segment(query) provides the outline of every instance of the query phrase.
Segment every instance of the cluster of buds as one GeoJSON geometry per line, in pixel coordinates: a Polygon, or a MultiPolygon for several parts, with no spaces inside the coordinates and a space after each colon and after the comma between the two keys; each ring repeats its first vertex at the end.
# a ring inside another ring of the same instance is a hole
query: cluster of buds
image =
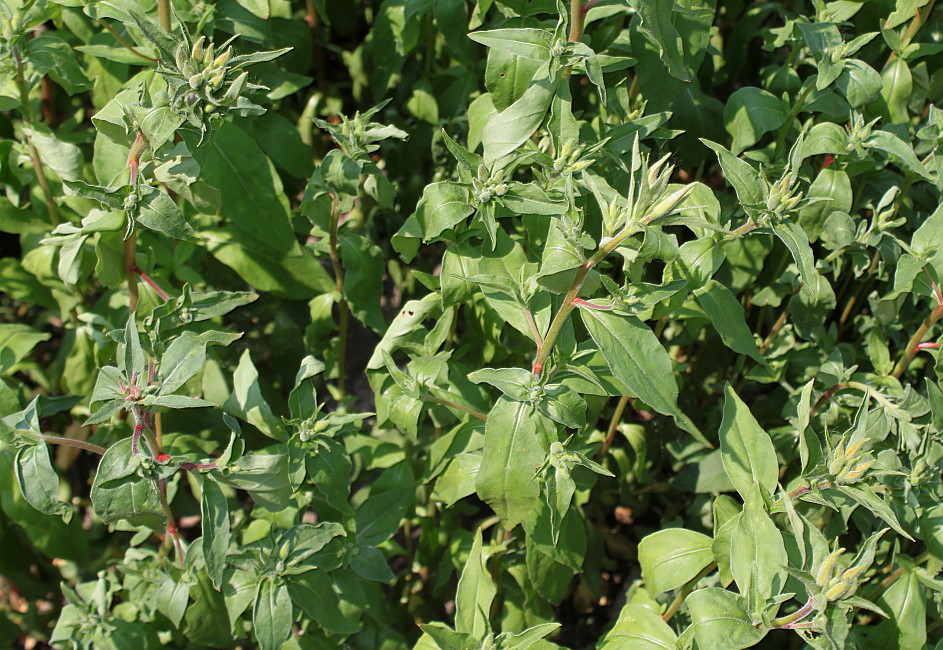
{"type": "Polygon", "coordinates": [[[863,557],[850,567],[846,569],[838,562],[845,552],[845,548],[838,548],[826,558],[816,575],[816,583],[822,590],[823,594],[828,602],[832,602],[853,596],[861,584],[860,579],[863,573],[871,562],[865,562],[863,557]]]}
{"type": "Polygon", "coordinates": [[[547,460],[550,466],[554,468],[558,474],[564,477],[569,477],[572,465],[581,464],[582,459],[575,453],[568,451],[562,443],[558,442],[553,442],[550,446],[549,454],[547,460]]]}
{"type": "Polygon", "coordinates": [[[494,196],[503,196],[508,192],[509,187],[503,180],[503,170],[497,170],[492,174],[489,175],[488,171],[484,165],[480,165],[477,171],[477,177],[472,180],[473,196],[474,200],[479,203],[487,203],[494,196]]]}
{"type": "Polygon", "coordinates": [[[171,104],[176,109],[194,108],[201,104],[204,112],[211,113],[222,107],[235,107],[240,97],[248,90],[254,90],[259,88],[248,83],[248,73],[244,72],[227,84],[227,76],[230,72],[230,62],[232,58],[232,47],[225,43],[217,49],[201,35],[188,50],[185,43],[180,44],[175,53],[174,62],[176,67],[173,71],[182,83],[177,83],[171,104]]]}
{"type": "Polygon", "coordinates": [[[647,156],[640,154],[637,138],[633,148],[633,159],[640,161],[637,170],[631,177],[629,190],[624,204],[620,201],[614,201],[604,213],[605,229],[606,234],[600,242],[601,246],[610,241],[618,230],[629,231],[640,225],[647,225],[674,212],[695,187],[693,183],[673,191],[669,191],[669,182],[675,166],[668,164],[669,154],[649,165],[647,156]]]}
{"type": "Polygon", "coordinates": [[[577,145],[575,140],[569,140],[562,146],[558,157],[554,160],[553,167],[554,172],[561,175],[571,175],[584,170],[592,164],[593,160],[586,155],[592,153],[599,147],[593,147],[591,151],[587,150],[586,145],[582,144],[577,145]]]}
{"type": "Polygon", "coordinates": [[[780,220],[799,205],[803,198],[803,194],[798,187],[798,174],[787,171],[779,180],[770,185],[765,208],[765,218],[771,220],[780,220]]]}
{"type": "Polygon", "coordinates": [[[841,484],[852,484],[861,480],[866,473],[875,463],[875,459],[863,460],[859,457],[859,453],[866,440],[862,439],[845,448],[845,442],[843,438],[832,451],[828,472],[833,476],[836,483],[841,484]]]}
{"type": "Polygon", "coordinates": [[[848,141],[847,150],[849,153],[858,149],[868,140],[871,135],[873,127],[880,118],[876,118],[869,122],[865,122],[863,115],[859,111],[853,114],[848,131],[848,141]]]}

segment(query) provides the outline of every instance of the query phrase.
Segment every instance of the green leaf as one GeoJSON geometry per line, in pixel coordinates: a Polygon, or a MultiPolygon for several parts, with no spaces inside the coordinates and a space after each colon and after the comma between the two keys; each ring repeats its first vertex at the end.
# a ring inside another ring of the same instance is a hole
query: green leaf
{"type": "Polygon", "coordinates": [[[40,155],[42,162],[56,172],[62,180],[79,181],[84,160],[82,152],[76,145],[59,140],[53,131],[41,123],[30,123],[29,126],[24,126],[24,133],[29,136],[40,155]]]}
{"type": "Polygon", "coordinates": [[[532,83],[524,95],[508,108],[496,114],[489,120],[482,134],[485,164],[489,164],[511,153],[529,139],[542,122],[549,108],[556,90],[556,84],[545,77],[532,83]]]}
{"type": "Polygon", "coordinates": [[[317,570],[311,570],[300,574],[291,576],[286,583],[292,602],[296,604],[322,629],[336,634],[347,635],[356,633],[360,627],[344,615],[338,595],[335,591],[334,584],[328,572],[317,570]]]}
{"type": "Polygon", "coordinates": [[[475,32],[468,34],[468,38],[476,42],[496,50],[509,53],[523,58],[541,62],[549,62],[551,58],[550,49],[553,39],[552,32],[542,29],[505,27],[497,30],[475,32]]]}
{"type": "Polygon", "coordinates": [[[0,323],[0,373],[5,373],[23,361],[38,344],[51,338],[49,333],[37,331],[27,325],[19,323],[0,323]]]}
{"type": "Polygon", "coordinates": [[[542,465],[556,434],[554,424],[528,403],[514,401],[502,396],[491,410],[486,423],[484,452],[476,483],[477,493],[500,517],[505,528],[511,529],[523,520],[533,509],[539,496],[539,485],[536,478],[536,470],[542,465]]]}
{"type": "Polygon", "coordinates": [[[446,230],[462,222],[475,211],[471,204],[467,189],[460,185],[449,182],[439,182],[427,185],[423,191],[423,195],[416,207],[415,215],[422,230],[423,241],[427,242],[436,237],[446,230]]]}
{"type": "Polygon", "coordinates": [[[280,441],[288,440],[288,433],[279,418],[275,416],[262,394],[259,382],[259,375],[252,361],[249,350],[245,350],[242,355],[238,366],[233,376],[233,392],[222,408],[228,413],[245,421],[259,429],[263,434],[280,441]]]}
{"type": "Polygon", "coordinates": [[[786,120],[788,114],[782,100],[764,90],[754,87],[744,87],[733,93],[728,100],[724,110],[724,127],[733,137],[732,154],[736,155],[758,142],[764,134],[780,128],[786,120]]]}
{"type": "Polygon", "coordinates": [[[753,646],[761,641],[766,635],[768,630],[761,626],[754,626],[745,597],[721,589],[712,587],[695,591],[685,601],[691,616],[693,633],[700,647],[716,650],[738,650],[753,646]]]}
{"type": "Polygon", "coordinates": [[[690,81],[690,75],[684,63],[682,40],[680,35],[674,26],[672,18],[674,7],[674,0],[630,0],[629,4],[634,8],[641,22],[641,30],[653,40],[660,53],[661,59],[667,67],[670,75],[683,81],[690,81]]]}
{"type": "Polygon", "coordinates": [[[778,481],[778,464],[775,449],[769,436],[758,423],[748,408],[728,383],[724,388],[725,396],[722,421],[719,430],[720,446],[724,469],[733,484],[744,499],[752,492],[752,485],[757,484],[769,495],[774,494],[778,481]]]}
{"type": "Polygon", "coordinates": [[[910,68],[905,60],[900,57],[895,57],[883,70],[881,74],[883,85],[881,94],[886,104],[891,121],[895,123],[909,123],[909,116],[908,107],[913,89],[913,78],[910,68]]]}
{"type": "Polygon", "coordinates": [[[815,269],[815,261],[808,237],[800,225],[788,220],[785,220],[772,225],[773,232],[788,248],[799,269],[803,282],[815,298],[819,298],[820,292],[818,288],[818,279],[815,269]]]}
{"type": "Polygon", "coordinates": [[[252,618],[253,630],[259,646],[263,650],[279,650],[290,634],[293,620],[293,607],[288,588],[283,580],[272,576],[261,579],[253,610],[252,618]]]}
{"type": "Polygon", "coordinates": [[[602,640],[598,650],[620,650],[626,648],[632,648],[636,650],[663,650],[676,648],[678,643],[677,636],[670,626],[662,620],[661,616],[648,607],[638,604],[629,603],[623,607],[613,627],[602,640]]]}
{"type": "Polygon", "coordinates": [[[933,183],[933,177],[916,156],[911,145],[905,142],[891,132],[879,130],[873,132],[866,142],[867,148],[875,148],[893,156],[903,162],[903,168],[910,173],[915,174],[933,183]]]}
{"type": "Polygon", "coordinates": [[[835,485],[834,488],[859,504],[884,521],[899,534],[910,540],[914,541],[910,534],[902,528],[893,510],[867,485],[852,486],[848,485],[835,485]]]}
{"type": "Polygon", "coordinates": [[[711,545],[711,538],[703,534],[681,528],[670,528],[658,531],[643,538],[638,547],[638,559],[648,591],[654,598],[665,592],[679,588],[695,578],[700,572],[714,561],[711,545]]]}
{"type": "Polygon", "coordinates": [[[766,363],[757,346],[753,335],[746,323],[743,308],[728,288],[714,280],[709,280],[707,284],[694,292],[694,296],[698,304],[708,315],[725,345],[737,353],[749,356],[761,364],[766,363]]]}
{"type": "Polygon", "coordinates": [[[726,179],[734,188],[741,205],[748,216],[756,217],[760,215],[759,207],[765,204],[765,191],[757,171],[747,162],[738,158],[723,146],[702,138],[703,143],[715,152],[726,179]]]}
{"type": "Polygon", "coordinates": [[[498,592],[485,563],[486,558],[482,549],[482,534],[479,528],[475,533],[472,546],[458,582],[455,607],[455,623],[457,632],[469,635],[477,639],[483,638],[490,630],[489,618],[492,602],[498,592]]]}
{"type": "Polygon", "coordinates": [[[857,59],[845,60],[843,70],[834,83],[838,89],[845,97],[853,108],[861,107],[874,101],[879,96],[884,84],[880,74],[864,62],[857,59]]]}
{"type": "Polygon", "coordinates": [[[77,62],[73,49],[66,40],[53,31],[45,31],[26,42],[25,56],[32,71],[40,76],[48,74],[71,95],[87,90],[91,87],[91,83],[77,62]]]}
{"type": "Polygon", "coordinates": [[[246,132],[228,122],[222,122],[214,130],[211,138],[201,147],[197,147],[199,136],[185,130],[184,137],[200,166],[200,182],[213,189],[212,199],[222,216],[260,245],[280,253],[297,253],[298,247],[291,224],[288,200],[281,181],[273,165],[246,132]]]}
{"type": "Polygon", "coordinates": [[[190,585],[182,580],[176,581],[168,576],[156,591],[155,603],[158,610],[168,618],[175,627],[179,627],[185,613],[189,600],[190,585]]]}
{"type": "Polygon", "coordinates": [[[672,416],[679,426],[705,445],[711,446],[698,428],[677,406],[678,391],[668,354],[648,327],[633,316],[623,317],[604,311],[584,309],[580,313],[584,323],[616,378],[641,400],[662,414],[672,416]]]}
{"type": "Polygon", "coordinates": [[[220,345],[227,346],[240,338],[242,334],[232,334],[216,331],[209,331],[198,334],[186,330],[176,337],[161,356],[158,371],[158,379],[160,395],[169,395],[183,386],[185,382],[202,370],[206,357],[206,346],[211,345],[220,345]]]}
{"type": "Polygon", "coordinates": [[[340,237],[340,249],[344,272],[344,282],[343,291],[353,315],[362,323],[379,332],[386,330],[386,324],[380,309],[383,288],[382,281],[386,265],[382,250],[362,235],[346,234],[340,237]]]}
{"type": "Polygon", "coordinates": [[[29,444],[20,448],[17,452],[14,463],[19,487],[26,501],[38,511],[48,515],[61,515],[65,523],[69,523],[72,513],[72,508],[70,504],[59,501],[59,477],[50,461],[47,447],[43,444],[29,444]]]}
{"type": "Polygon", "coordinates": [[[131,456],[131,438],[126,438],[109,447],[100,462],[91,490],[91,500],[94,511],[106,524],[114,524],[121,520],[126,520],[133,526],[145,526],[156,531],[162,530],[165,522],[164,514],[161,506],[159,489],[155,480],[142,476],[142,456],[131,456]]]}
{"type": "Polygon", "coordinates": [[[745,506],[731,537],[730,558],[730,569],[741,594],[751,594],[756,592],[764,601],[777,596],[784,590],[787,575],[788,557],[784,544],[782,535],[766,511],[763,498],[758,487],[754,487],[745,497],[745,506]]]}
{"type": "Polygon", "coordinates": [[[207,573],[214,587],[219,589],[223,581],[223,574],[226,564],[230,541],[230,526],[228,501],[218,484],[210,478],[204,478],[202,488],[201,508],[202,520],[202,533],[201,542],[207,573]]]}
{"type": "Polygon", "coordinates": [[[138,223],[147,228],[164,234],[178,240],[191,240],[194,235],[193,229],[187,222],[181,210],[167,194],[155,188],[151,188],[141,197],[136,218],[138,223]]]}

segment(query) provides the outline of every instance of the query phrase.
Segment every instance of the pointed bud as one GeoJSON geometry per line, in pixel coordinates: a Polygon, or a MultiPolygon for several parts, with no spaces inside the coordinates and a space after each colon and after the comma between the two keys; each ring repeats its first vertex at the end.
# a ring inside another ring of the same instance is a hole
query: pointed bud
{"type": "Polygon", "coordinates": [[[181,43],[177,48],[175,52],[175,62],[178,70],[183,71],[188,61],[187,49],[184,43],[181,43]]]}
{"type": "Polygon", "coordinates": [[[205,37],[201,35],[194,43],[191,50],[191,58],[194,60],[199,61],[203,55],[203,44],[205,40],[205,37]]]}
{"type": "Polygon", "coordinates": [[[224,53],[220,55],[214,60],[213,64],[214,68],[218,69],[223,67],[227,64],[230,59],[232,55],[232,47],[229,47],[224,53]]]}
{"type": "Polygon", "coordinates": [[[574,147],[576,140],[570,139],[562,145],[559,157],[562,158],[568,158],[574,147]]]}
{"type": "Polygon", "coordinates": [[[667,161],[670,157],[670,154],[667,154],[657,161],[649,168],[647,177],[649,186],[655,186],[658,182],[658,177],[660,169],[667,161]]]}
{"type": "Polygon", "coordinates": [[[852,483],[860,480],[869,469],[874,465],[875,461],[874,459],[861,463],[851,470],[838,477],[838,481],[842,483],[852,483]]]}
{"type": "Polygon", "coordinates": [[[833,459],[829,466],[828,470],[830,474],[835,475],[840,472],[845,462],[844,449],[845,451],[845,441],[843,437],[833,450],[833,459]]]}
{"type": "Polygon", "coordinates": [[[571,165],[568,171],[573,174],[580,172],[588,168],[593,164],[593,160],[589,159],[585,159],[577,162],[571,165]]]}
{"type": "Polygon", "coordinates": [[[203,77],[202,73],[197,73],[189,78],[188,83],[191,89],[197,90],[202,84],[203,82],[203,77]]]}
{"type": "Polygon", "coordinates": [[[229,103],[235,103],[245,90],[247,85],[248,72],[243,72],[229,87],[224,97],[223,101],[229,103]]]}
{"type": "Polygon", "coordinates": [[[223,82],[225,78],[226,73],[226,69],[219,69],[210,80],[209,83],[210,87],[214,90],[218,88],[223,82]]]}
{"type": "Polygon", "coordinates": [[[501,183],[494,187],[494,193],[498,196],[503,196],[507,193],[509,189],[508,185],[504,183],[501,183]]]}
{"type": "Polygon", "coordinates": [[[844,548],[838,548],[829,555],[822,564],[816,576],[816,584],[822,587],[826,586],[831,578],[831,576],[838,559],[843,555],[846,549],[844,548]]]}
{"type": "Polygon", "coordinates": [[[650,222],[673,212],[678,206],[695,188],[695,184],[692,183],[681,188],[663,199],[650,210],[649,214],[645,216],[645,221],[650,222]]]}
{"type": "Polygon", "coordinates": [[[863,447],[867,439],[863,439],[854,443],[848,447],[844,454],[845,459],[850,462],[854,461],[862,447],[863,447]]]}

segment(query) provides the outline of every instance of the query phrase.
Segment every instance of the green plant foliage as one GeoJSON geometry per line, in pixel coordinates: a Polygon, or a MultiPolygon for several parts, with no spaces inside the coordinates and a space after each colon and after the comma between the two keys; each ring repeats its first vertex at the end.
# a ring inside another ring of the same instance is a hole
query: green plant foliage
{"type": "Polygon", "coordinates": [[[943,647],[943,339],[943,155],[943,14],[933,1],[716,3],[699,0],[205,0],[8,0],[0,4],[0,533],[0,644],[13,647],[100,648],[422,649],[911,649],[943,647]]]}

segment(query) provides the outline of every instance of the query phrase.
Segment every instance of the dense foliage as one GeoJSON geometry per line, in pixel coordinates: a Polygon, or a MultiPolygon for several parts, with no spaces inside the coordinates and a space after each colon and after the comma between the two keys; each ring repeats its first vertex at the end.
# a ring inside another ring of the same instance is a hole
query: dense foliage
{"type": "Polygon", "coordinates": [[[0,637],[3,643],[117,649],[166,647],[353,648],[902,648],[943,647],[943,392],[938,321],[943,317],[943,157],[943,16],[932,0],[726,3],[705,0],[307,0],[3,0],[0,4],[0,416],[0,637]]]}

